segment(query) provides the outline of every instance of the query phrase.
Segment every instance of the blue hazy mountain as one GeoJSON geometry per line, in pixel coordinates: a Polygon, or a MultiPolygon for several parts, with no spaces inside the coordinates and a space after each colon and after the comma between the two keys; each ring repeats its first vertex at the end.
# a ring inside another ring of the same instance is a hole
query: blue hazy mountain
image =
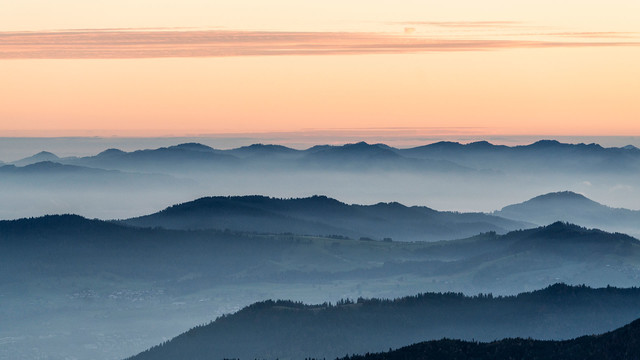
{"type": "Polygon", "coordinates": [[[287,170],[324,169],[329,168],[343,170],[384,169],[399,169],[415,171],[428,171],[467,172],[473,170],[448,160],[415,159],[402,157],[394,149],[382,144],[371,145],[361,142],[339,146],[318,146],[302,151],[278,145],[255,144],[250,146],[227,150],[217,150],[202,144],[190,143],[167,147],[127,152],[116,149],[109,149],[97,155],[79,158],[71,158],[60,160],[65,163],[110,169],[162,172],[198,172],[220,170],[250,170],[247,166],[259,169],[270,168],[274,170],[287,170]]]}
{"type": "Polygon", "coordinates": [[[518,338],[512,338],[484,343],[445,339],[419,343],[384,353],[348,356],[339,360],[426,360],[435,359],[448,360],[497,359],[576,360],[592,359],[597,360],[631,360],[640,358],[640,320],[636,320],[629,324],[605,334],[589,335],[565,341],[546,341],[518,338]]]}
{"type": "Polygon", "coordinates": [[[596,144],[567,144],[552,140],[542,140],[529,145],[514,146],[495,145],[485,141],[463,144],[455,142],[440,142],[412,148],[400,149],[381,144],[353,143],[339,146],[327,145],[314,146],[305,150],[298,150],[279,145],[258,144],[227,150],[220,150],[196,143],[186,143],[173,146],[127,152],[116,149],[109,149],[97,155],[78,158],[73,157],[60,159],[54,154],[42,152],[14,163],[24,165],[41,161],[56,161],[71,164],[112,169],[161,172],[166,171],[202,171],[220,169],[233,169],[247,164],[261,168],[268,167],[300,169],[322,167],[333,169],[400,169],[416,171],[434,171],[467,172],[474,170],[515,171],[533,173],[540,171],[553,171],[586,173],[593,172],[612,172],[635,173],[640,171],[640,150],[635,147],[605,148],[596,144]]]}
{"type": "Polygon", "coordinates": [[[54,154],[43,152],[16,162],[20,166],[41,161],[54,161],[66,164],[128,171],[179,174],[183,175],[209,173],[220,171],[245,173],[253,171],[306,171],[315,170],[344,172],[379,171],[390,171],[404,173],[432,173],[462,176],[498,176],[510,173],[527,174],[553,173],[568,174],[615,174],[624,175],[635,174],[640,171],[640,150],[632,146],[617,148],[605,148],[596,144],[567,144],[552,140],[543,140],[529,145],[513,146],[495,145],[485,141],[463,144],[455,142],[440,142],[412,148],[401,149],[382,144],[354,143],[337,146],[331,145],[317,145],[304,150],[298,150],[279,145],[265,144],[256,144],[228,150],[222,150],[196,143],[188,143],[154,149],[139,150],[128,152],[116,149],[108,149],[94,156],[59,158],[54,154]]]}
{"type": "Polygon", "coordinates": [[[556,221],[564,221],[585,226],[599,228],[609,231],[616,231],[636,235],[640,234],[640,211],[618,208],[612,208],[589,199],[583,195],[568,191],[562,191],[541,195],[521,203],[509,205],[491,214],[506,218],[533,223],[540,225],[556,221]]]}
{"type": "Polygon", "coordinates": [[[227,167],[237,165],[237,158],[205,145],[194,143],[187,143],[174,146],[128,152],[117,149],[108,149],[94,156],[74,158],[67,161],[72,164],[110,169],[144,172],[175,173],[182,171],[191,171],[195,169],[203,171],[210,170],[222,166],[227,167]]]}
{"type": "MultiPolygon", "coordinates": [[[[542,290],[505,297],[482,295],[471,297],[456,293],[425,293],[393,300],[363,299],[335,304],[309,305],[288,301],[265,301],[251,305],[233,314],[221,317],[206,325],[196,327],[162,344],[131,358],[132,360],[197,359],[239,358],[243,359],[312,358],[334,358],[345,354],[378,352],[426,340],[446,338],[487,341],[504,338],[566,339],[613,330],[640,317],[640,289],[632,289],[575,287],[557,283],[542,290]]],[[[638,353],[636,338],[624,338],[634,344],[634,353],[638,353]]]]}
{"type": "Polygon", "coordinates": [[[499,235],[491,232],[460,240],[410,243],[346,239],[338,236],[322,237],[285,234],[271,235],[214,230],[167,230],[160,228],[137,227],[67,215],[0,222],[0,243],[4,248],[0,257],[4,264],[14,264],[19,271],[5,276],[52,275],[57,268],[74,270],[84,274],[116,273],[134,280],[140,274],[155,274],[151,278],[167,284],[188,274],[201,274],[187,283],[196,288],[208,288],[212,283],[278,281],[310,282],[323,281],[362,281],[409,276],[420,282],[443,281],[449,289],[488,290],[502,294],[540,287],[558,281],[576,284],[630,286],[637,283],[640,263],[640,241],[624,234],[613,234],[558,222],[548,226],[499,235]]]}
{"type": "Polygon", "coordinates": [[[426,207],[407,207],[398,203],[380,203],[373,205],[349,205],[324,196],[293,199],[280,199],[261,196],[243,196],[241,197],[209,197],[173,206],[154,214],[126,220],[122,222],[129,225],[175,229],[225,229],[247,232],[309,234],[314,235],[338,235],[356,238],[366,237],[379,240],[386,238],[403,241],[431,241],[466,237],[482,232],[493,231],[501,233],[531,226],[525,222],[508,220],[495,216],[479,213],[440,212],[426,207]]]}
{"type": "Polygon", "coordinates": [[[304,151],[304,155],[300,161],[300,165],[304,167],[321,167],[327,169],[360,170],[365,169],[387,169],[421,171],[447,172],[458,173],[473,172],[472,168],[458,165],[454,161],[434,159],[422,159],[408,158],[400,155],[396,149],[383,144],[369,144],[364,142],[338,146],[325,146],[313,147],[304,151]]]}
{"type": "Polygon", "coordinates": [[[0,165],[0,218],[11,219],[55,213],[74,212],[93,217],[119,217],[123,213],[133,215],[151,211],[183,199],[180,194],[191,192],[196,185],[194,180],[177,178],[167,174],[154,174],[102,169],[47,161],[22,166],[10,165],[0,165]]]}
{"type": "Polygon", "coordinates": [[[48,161],[52,162],[56,162],[60,160],[58,156],[50,152],[45,151],[41,151],[35,155],[12,162],[12,164],[18,166],[22,166],[34,164],[40,162],[48,161]]]}
{"type": "Polygon", "coordinates": [[[227,153],[242,158],[254,158],[261,159],[269,157],[274,157],[293,158],[299,156],[302,151],[286,147],[287,146],[268,144],[253,144],[251,145],[224,151],[227,153]]]}
{"type": "Polygon", "coordinates": [[[18,186],[35,185],[53,188],[70,188],[80,186],[91,187],[98,191],[114,187],[147,186],[173,186],[191,182],[176,179],[168,175],[160,174],[144,174],[112,170],[65,164],[49,161],[42,161],[23,166],[9,165],[0,166],[0,176],[5,186],[18,186]]]}
{"type": "MultiPolygon", "coordinates": [[[[59,158],[56,163],[127,172],[162,174],[192,181],[192,186],[186,191],[169,186],[148,201],[130,193],[124,199],[132,199],[125,212],[119,204],[88,202],[67,207],[54,212],[65,211],[80,212],[89,207],[94,208],[87,215],[103,218],[117,217],[125,218],[162,208],[170,204],[212,194],[225,195],[267,194],[282,197],[295,197],[322,194],[356,203],[368,203],[394,201],[415,205],[425,204],[436,209],[490,211],[522,199],[522,188],[527,189],[527,196],[559,188],[586,193],[607,203],[635,209],[633,202],[637,196],[638,150],[631,147],[611,148],[580,144],[564,144],[552,141],[543,141],[529,145],[517,147],[493,145],[485,141],[463,145],[458,143],[438,143],[410,149],[398,149],[382,144],[357,143],[342,145],[318,145],[305,150],[297,150],[278,145],[258,144],[230,150],[222,150],[195,143],[189,143],[155,149],[128,151],[110,149],[94,156],[59,158]]],[[[64,198],[49,193],[50,203],[66,202],[64,198]]],[[[11,211],[9,206],[0,207],[0,217],[8,217],[11,211]]],[[[30,194],[33,189],[26,187],[19,192],[30,194]]],[[[28,202],[39,203],[38,197],[29,197],[28,202]]]]}
{"type": "Polygon", "coordinates": [[[534,173],[542,170],[547,171],[554,170],[564,172],[604,172],[609,173],[619,171],[627,173],[640,171],[640,150],[631,146],[619,148],[605,148],[597,144],[567,144],[552,140],[542,140],[529,145],[515,146],[494,145],[485,141],[463,144],[455,142],[439,142],[414,148],[397,150],[400,154],[408,157],[451,160],[461,165],[479,169],[488,168],[496,170],[515,170],[534,173]]]}

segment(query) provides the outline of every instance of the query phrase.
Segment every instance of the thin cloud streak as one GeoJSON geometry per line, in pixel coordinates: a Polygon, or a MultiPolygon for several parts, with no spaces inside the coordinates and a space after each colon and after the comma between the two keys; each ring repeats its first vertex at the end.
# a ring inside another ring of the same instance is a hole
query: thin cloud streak
{"type": "Polygon", "coordinates": [[[79,30],[75,31],[31,32],[0,32],[0,59],[116,59],[139,58],[263,56],[304,55],[394,54],[455,51],[482,51],[518,48],[554,48],[620,46],[639,46],[640,42],[594,42],[493,40],[463,39],[443,39],[375,33],[335,32],[296,32],[205,30],[198,31],[100,30],[79,30]]]}
{"type": "Polygon", "coordinates": [[[408,21],[406,22],[396,22],[393,24],[414,25],[424,25],[448,28],[506,28],[519,27],[525,23],[514,21],[408,21]]]}

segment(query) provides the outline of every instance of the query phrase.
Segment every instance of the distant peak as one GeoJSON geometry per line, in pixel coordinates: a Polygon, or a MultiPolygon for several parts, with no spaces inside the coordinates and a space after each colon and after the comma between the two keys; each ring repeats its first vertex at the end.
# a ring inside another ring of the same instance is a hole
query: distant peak
{"type": "Polygon", "coordinates": [[[250,151],[257,150],[281,151],[295,151],[295,150],[288,147],[282,145],[272,144],[255,143],[247,146],[243,146],[238,148],[232,149],[233,150],[237,151],[252,150],[250,151]]]}
{"type": "Polygon", "coordinates": [[[543,200],[554,199],[567,200],[572,199],[589,200],[588,198],[581,194],[576,193],[571,191],[563,191],[559,192],[553,192],[537,196],[530,200],[543,200]]]}
{"type": "Polygon", "coordinates": [[[120,149],[110,148],[98,154],[97,156],[115,156],[120,155],[126,153],[120,149]]]}
{"type": "Polygon", "coordinates": [[[494,145],[487,141],[486,141],[482,140],[484,141],[478,141],[469,143],[465,146],[476,148],[489,148],[494,146],[494,145]]]}
{"type": "Polygon", "coordinates": [[[348,147],[367,147],[376,146],[374,145],[368,144],[368,143],[364,141],[359,141],[361,142],[346,144],[343,146],[348,147]]]}
{"type": "Polygon", "coordinates": [[[169,147],[171,149],[179,149],[193,151],[197,151],[208,152],[213,151],[215,150],[211,147],[199,143],[195,143],[191,142],[193,143],[184,143],[169,147]]]}
{"type": "Polygon", "coordinates": [[[58,159],[58,156],[50,152],[46,151],[42,151],[34,155],[34,157],[42,157],[53,158],[58,159]]]}
{"type": "Polygon", "coordinates": [[[623,147],[622,148],[622,149],[629,150],[640,150],[636,147],[632,145],[627,145],[623,147]]]}
{"type": "Polygon", "coordinates": [[[528,146],[533,147],[541,148],[546,147],[553,147],[563,144],[556,140],[552,140],[542,139],[544,140],[540,140],[528,146]]]}
{"type": "Polygon", "coordinates": [[[45,161],[58,161],[59,157],[52,153],[47,151],[41,151],[41,152],[26,158],[13,162],[13,164],[18,165],[26,165],[38,162],[45,161]]]}

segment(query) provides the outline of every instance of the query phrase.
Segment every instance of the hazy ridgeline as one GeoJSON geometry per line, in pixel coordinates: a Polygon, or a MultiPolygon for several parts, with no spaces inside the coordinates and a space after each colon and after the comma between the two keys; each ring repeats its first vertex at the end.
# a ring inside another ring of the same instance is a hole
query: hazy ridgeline
{"type": "MultiPolygon", "coordinates": [[[[640,245],[634,237],[640,234],[640,214],[636,187],[640,169],[640,150],[633,148],[605,148],[595,145],[572,145],[546,141],[519,147],[496,146],[483,142],[464,145],[444,142],[408,150],[362,143],[339,146],[317,146],[301,151],[279,146],[258,145],[221,151],[197,143],[129,152],[111,149],[91,157],[63,157],[46,152],[0,167],[0,218],[20,220],[0,222],[0,354],[0,358],[25,359],[42,358],[59,359],[74,358],[115,359],[130,356],[190,329],[260,300],[285,299],[316,304],[348,298],[393,298],[427,292],[491,293],[496,296],[532,291],[559,282],[577,285],[631,287],[640,284],[640,245]],[[262,193],[267,196],[230,196],[262,193]],[[36,216],[69,213],[77,215],[36,216]]],[[[564,338],[613,329],[635,319],[635,302],[623,312],[620,304],[605,296],[598,302],[579,308],[551,338],[564,338]],[[580,318],[579,314],[597,314],[608,309],[610,322],[580,318]]],[[[541,332],[518,332],[523,326],[494,331],[495,337],[538,336],[541,332]]],[[[438,339],[446,331],[435,327],[429,338],[438,339]]],[[[470,331],[450,336],[481,339],[470,331]]],[[[538,309],[551,306],[544,297],[538,309]]],[[[393,346],[409,345],[398,340],[393,346]]]]}
{"type": "Polygon", "coordinates": [[[637,181],[640,170],[640,150],[633,147],[617,148],[603,148],[597,145],[571,145],[547,140],[525,146],[507,147],[480,142],[465,145],[444,142],[408,149],[398,149],[381,144],[373,145],[361,143],[338,146],[315,146],[303,151],[275,145],[255,145],[222,151],[198,143],[129,152],[111,149],[92,156],[74,157],[43,153],[14,162],[19,167],[43,161],[79,166],[75,168],[39,165],[25,168],[7,167],[0,169],[1,196],[0,217],[6,219],[57,213],[75,213],[92,218],[111,219],[145,215],[174,204],[212,195],[265,195],[285,198],[324,195],[349,203],[372,204],[379,202],[399,202],[406,205],[428,206],[440,210],[465,211],[492,211],[548,192],[569,190],[580,193],[610,206],[637,209],[640,198],[637,181]],[[111,170],[109,174],[97,174],[95,169],[111,170]]]}

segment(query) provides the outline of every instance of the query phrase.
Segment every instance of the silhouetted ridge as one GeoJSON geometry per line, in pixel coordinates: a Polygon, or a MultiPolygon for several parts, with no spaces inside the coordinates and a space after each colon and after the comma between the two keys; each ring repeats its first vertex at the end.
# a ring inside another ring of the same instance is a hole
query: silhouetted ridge
{"type": "Polygon", "coordinates": [[[518,204],[509,205],[492,214],[511,219],[530,222],[541,225],[556,221],[564,221],[590,227],[596,227],[607,231],[628,233],[635,236],[640,235],[640,211],[612,208],[596,202],[582,195],[569,191],[564,191],[540,195],[518,204]]]}
{"type": "Polygon", "coordinates": [[[255,155],[285,154],[299,153],[299,150],[294,149],[284,146],[280,145],[268,144],[263,144],[259,143],[228,150],[228,151],[234,154],[255,155]]]}
{"type": "MultiPolygon", "coordinates": [[[[105,174],[117,174],[120,172],[72,165],[61,164],[57,162],[47,161],[43,161],[39,162],[33,163],[24,166],[6,165],[0,168],[1,172],[18,175],[23,174],[36,174],[45,175],[58,174],[105,174]]],[[[39,179],[31,179],[35,181],[39,179]]]]}
{"type": "Polygon", "coordinates": [[[471,149],[488,149],[493,148],[496,146],[487,141],[476,141],[478,142],[473,142],[466,145],[466,147],[470,148],[471,149]]]}
{"type": "MultiPolygon", "coordinates": [[[[578,336],[609,331],[640,317],[640,310],[635,302],[640,300],[640,289],[594,288],[557,284],[541,290],[510,296],[494,296],[490,294],[467,296],[460,293],[426,293],[394,299],[373,299],[341,300],[335,304],[307,305],[298,302],[268,300],[252,304],[233,314],[223,316],[208,324],[194,328],[171,340],[130,358],[137,360],[150,359],[161,360],[179,357],[183,359],[254,358],[272,359],[281,358],[330,358],[346,353],[362,353],[383,350],[430,339],[453,338],[487,341],[510,337],[551,339],[549,338],[574,338],[578,336]],[[621,312],[626,314],[616,320],[611,318],[621,312]]],[[[467,348],[446,346],[447,351],[463,355],[467,348]]],[[[636,322],[620,330],[625,333],[639,329],[636,322]]],[[[416,359],[415,355],[397,359],[416,359]]],[[[462,340],[453,344],[465,344],[462,340]]]]}
{"type": "Polygon", "coordinates": [[[365,160],[374,160],[372,159],[384,160],[403,158],[395,152],[387,148],[377,145],[372,145],[365,142],[357,142],[359,143],[347,144],[342,146],[321,148],[312,148],[313,150],[306,156],[316,159],[322,158],[326,160],[333,159],[344,161],[345,160],[354,160],[358,159],[365,160]]]}
{"type": "Polygon", "coordinates": [[[490,360],[514,359],[531,360],[634,360],[640,358],[640,320],[636,320],[621,328],[599,335],[589,335],[565,341],[545,341],[517,338],[509,338],[488,343],[469,342],[465,341],[445,339],[419,343],[384,353],[347,356],[337,360],[429,360],[433,359],[446,360],[475,360],[479,359],[490,360]]]}
{"type": "Polygon", "coordinates": [[[398,203],[381,203],[373,205],[349,205],[325,196],[315,196],[304,198],[282,199],[257,196],[208,197],[170,207],[155,214],[124,220],[126,224],[145,227],[161,227],[177,229],[227,229],[231,230],[270,233],[290,233],[312,235],[337,235],[355,238],[368,238],[381,240],[387,238],[404,241],[411,240],[438,240],[460,238],[488,231],[504,232],[527,227],[527,223],[520,223],[481,213],[463,213],[441,212],[424,207],[407,207],[398,203]]]}
{"type": "Polygon", "coordinates": [[[127,153],[119,149],[111,148],[97,154],[96,157],[110,157],[119,156],[127,153]]]}
{"type": "Polygon", "coordinates": [[[524,147],[535,148],[545,148],[564,147],[571,146],[571,144],[561,143],[559,141],[555,140],[539,140],[529,145],[525,145],[524,147]]]}
{"type": "Polygon", "coordinates": [[[12,164],[19,166],[23,166],[28,165],[39,162],[46,161],[52,161],[56,162],[60,160],[58,156],[50,152],[46,151],[42,151],[32,156],[28,157],[12,162],[12,164]]]}
{"type": "Polygon", "coordinates": [[[62,215],[47,215],[40,217],[18,219],[16,220],[4,220],[0,221],[0,234],[8,235],[14,233],[19,233],[24,237],[39,233],[51,236],[61,233],[71,233],[76,234],[81,233],[94,234],[102,231],[107,234],[114,230],[122,228],[123,226],[100,220],[90,219],[74,214],[64,214],[62,215]]]}
{"type": "Polygon", "coordinates": [[[214,152],[215,150],[214,148],[198,143],[185,143],[177,145],[168,147],[168,149],[186,150],[189,151],[210,152],[214,152]]]}
{"type": "Polygon", "coordinates": [[[536,201],[559,200],[564,201],[571,200],[587,200],[591,203],[596,203],[583,195],[570,191],[562,191],[560,192],[554,192],[541,195],[535,197],[527,201],[536,201]]]}

